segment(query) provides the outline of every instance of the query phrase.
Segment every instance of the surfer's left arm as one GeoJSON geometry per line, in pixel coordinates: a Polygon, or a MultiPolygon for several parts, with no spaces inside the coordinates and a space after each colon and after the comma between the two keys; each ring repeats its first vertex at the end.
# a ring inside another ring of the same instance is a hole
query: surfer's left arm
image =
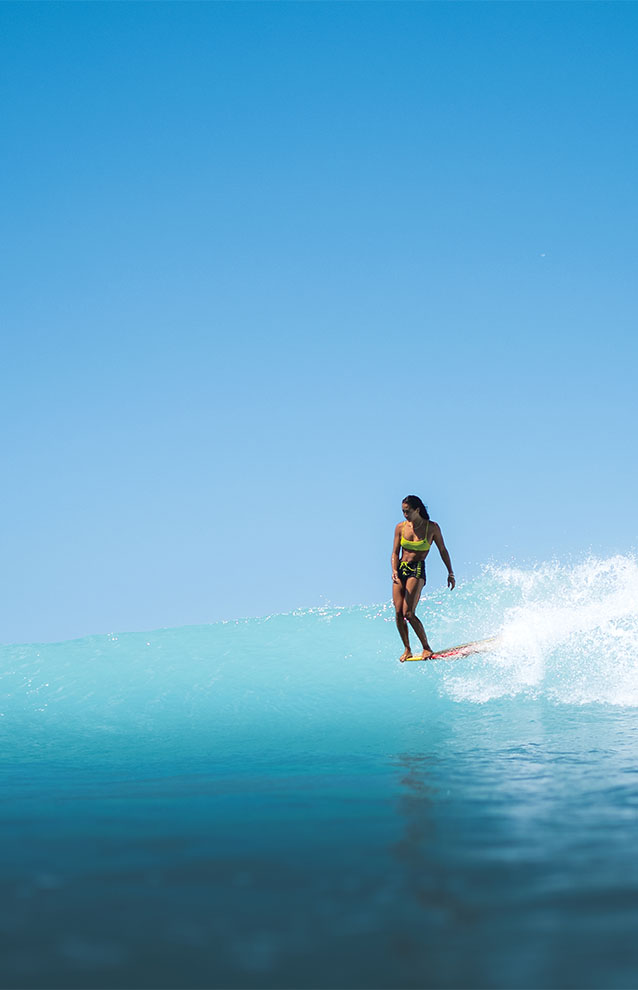
{"type": "Polygon", "coordinates": [[[455,577],[452,568],[450,556],[444,541],[440,527],[436,524],[434,530],[433,535],[433,539],[439,551],[442,560],[448,571],[448,576],[447,583],[451,591],[455,586],[455,577]]]}

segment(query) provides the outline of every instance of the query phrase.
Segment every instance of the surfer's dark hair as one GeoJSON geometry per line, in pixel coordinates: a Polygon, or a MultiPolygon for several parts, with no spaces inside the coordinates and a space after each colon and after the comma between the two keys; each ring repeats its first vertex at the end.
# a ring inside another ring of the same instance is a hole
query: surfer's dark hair
{"type": "Polygon", "coordinates": [[[417,509],[424,520],[429,522],[430,518],[426,507],[420,498],[415,495],[409,495],[402,500],[402,504],[407,504],[412,509],[417,509]]]}

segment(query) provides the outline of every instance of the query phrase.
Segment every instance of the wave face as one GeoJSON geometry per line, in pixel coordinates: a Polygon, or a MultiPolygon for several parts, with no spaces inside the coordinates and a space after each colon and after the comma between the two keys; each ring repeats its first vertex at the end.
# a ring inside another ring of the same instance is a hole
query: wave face
{"type": "Polygon", "coordinates": [[[31,737],[73,734],[88,738],[131,734],[185,741],[189,734],[240,734],[245,742],[303,730],[305,737],[326,738],[326,729],[360,738],[392,725],[423,727],[423,716],[451,705],[499,702],[510,705],[517,699],[542,699],[555,704],[638,706],[638,561],[631,555],[588,559],[573,565],[546,563],[531,568],[487,567],[482,575],[450,592],[442,589],[425,594],[418,609],[435,649],[499,633],[502,642],[496,651],[449,662],[398,664],[400,646],[391,605],[317,608],[280,615],[144,633],[100,635],[58,644],[5,646],[1,649],[0,724],[6,729],[5,742],[23,727],[31,737]]]}

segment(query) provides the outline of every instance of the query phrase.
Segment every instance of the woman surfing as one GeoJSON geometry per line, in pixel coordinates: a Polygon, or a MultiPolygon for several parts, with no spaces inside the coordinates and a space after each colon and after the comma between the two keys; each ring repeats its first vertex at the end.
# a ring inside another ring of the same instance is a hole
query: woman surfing
{"type": "Polygon", "coordinates": [[[416,634],[423,648],[421,659],[427,660],[432,654],[423,625],[416,615],[416,608],[426,580],[425,560],[434,542],[448,571],[448,585],[451,590],[455,587],[455,579],[449,555],[439,525],[431,520],[424,504],[418,496],[410,495],[402,501],[404,520],[395,527],[392,557],[392,587],[397,627],[406,651],[399,657],[402,662],[411,657],[408,622],[416,634]]]}

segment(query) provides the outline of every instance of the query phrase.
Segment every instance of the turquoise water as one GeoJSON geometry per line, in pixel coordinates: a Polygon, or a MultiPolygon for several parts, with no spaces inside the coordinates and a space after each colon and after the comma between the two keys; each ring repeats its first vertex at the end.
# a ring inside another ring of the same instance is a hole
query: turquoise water
{"type": "Polygon", "coordinates": [[[497,652],[450,662],[402,664],[391,606],[328,608],[192,628],[99,636],[58,644],[9,646],[1,648],[0,721],[3,774],[1,935],[3,942],[2,986],[67,988],[342,987],[635,987],[638,983],[638,729],[638,562],[631,555],[564,566],[554,563],[528,569],[494,568],[451,592],[431,591],[419,609],[435,649],[500,632],[503,641],[497,652]]]}

